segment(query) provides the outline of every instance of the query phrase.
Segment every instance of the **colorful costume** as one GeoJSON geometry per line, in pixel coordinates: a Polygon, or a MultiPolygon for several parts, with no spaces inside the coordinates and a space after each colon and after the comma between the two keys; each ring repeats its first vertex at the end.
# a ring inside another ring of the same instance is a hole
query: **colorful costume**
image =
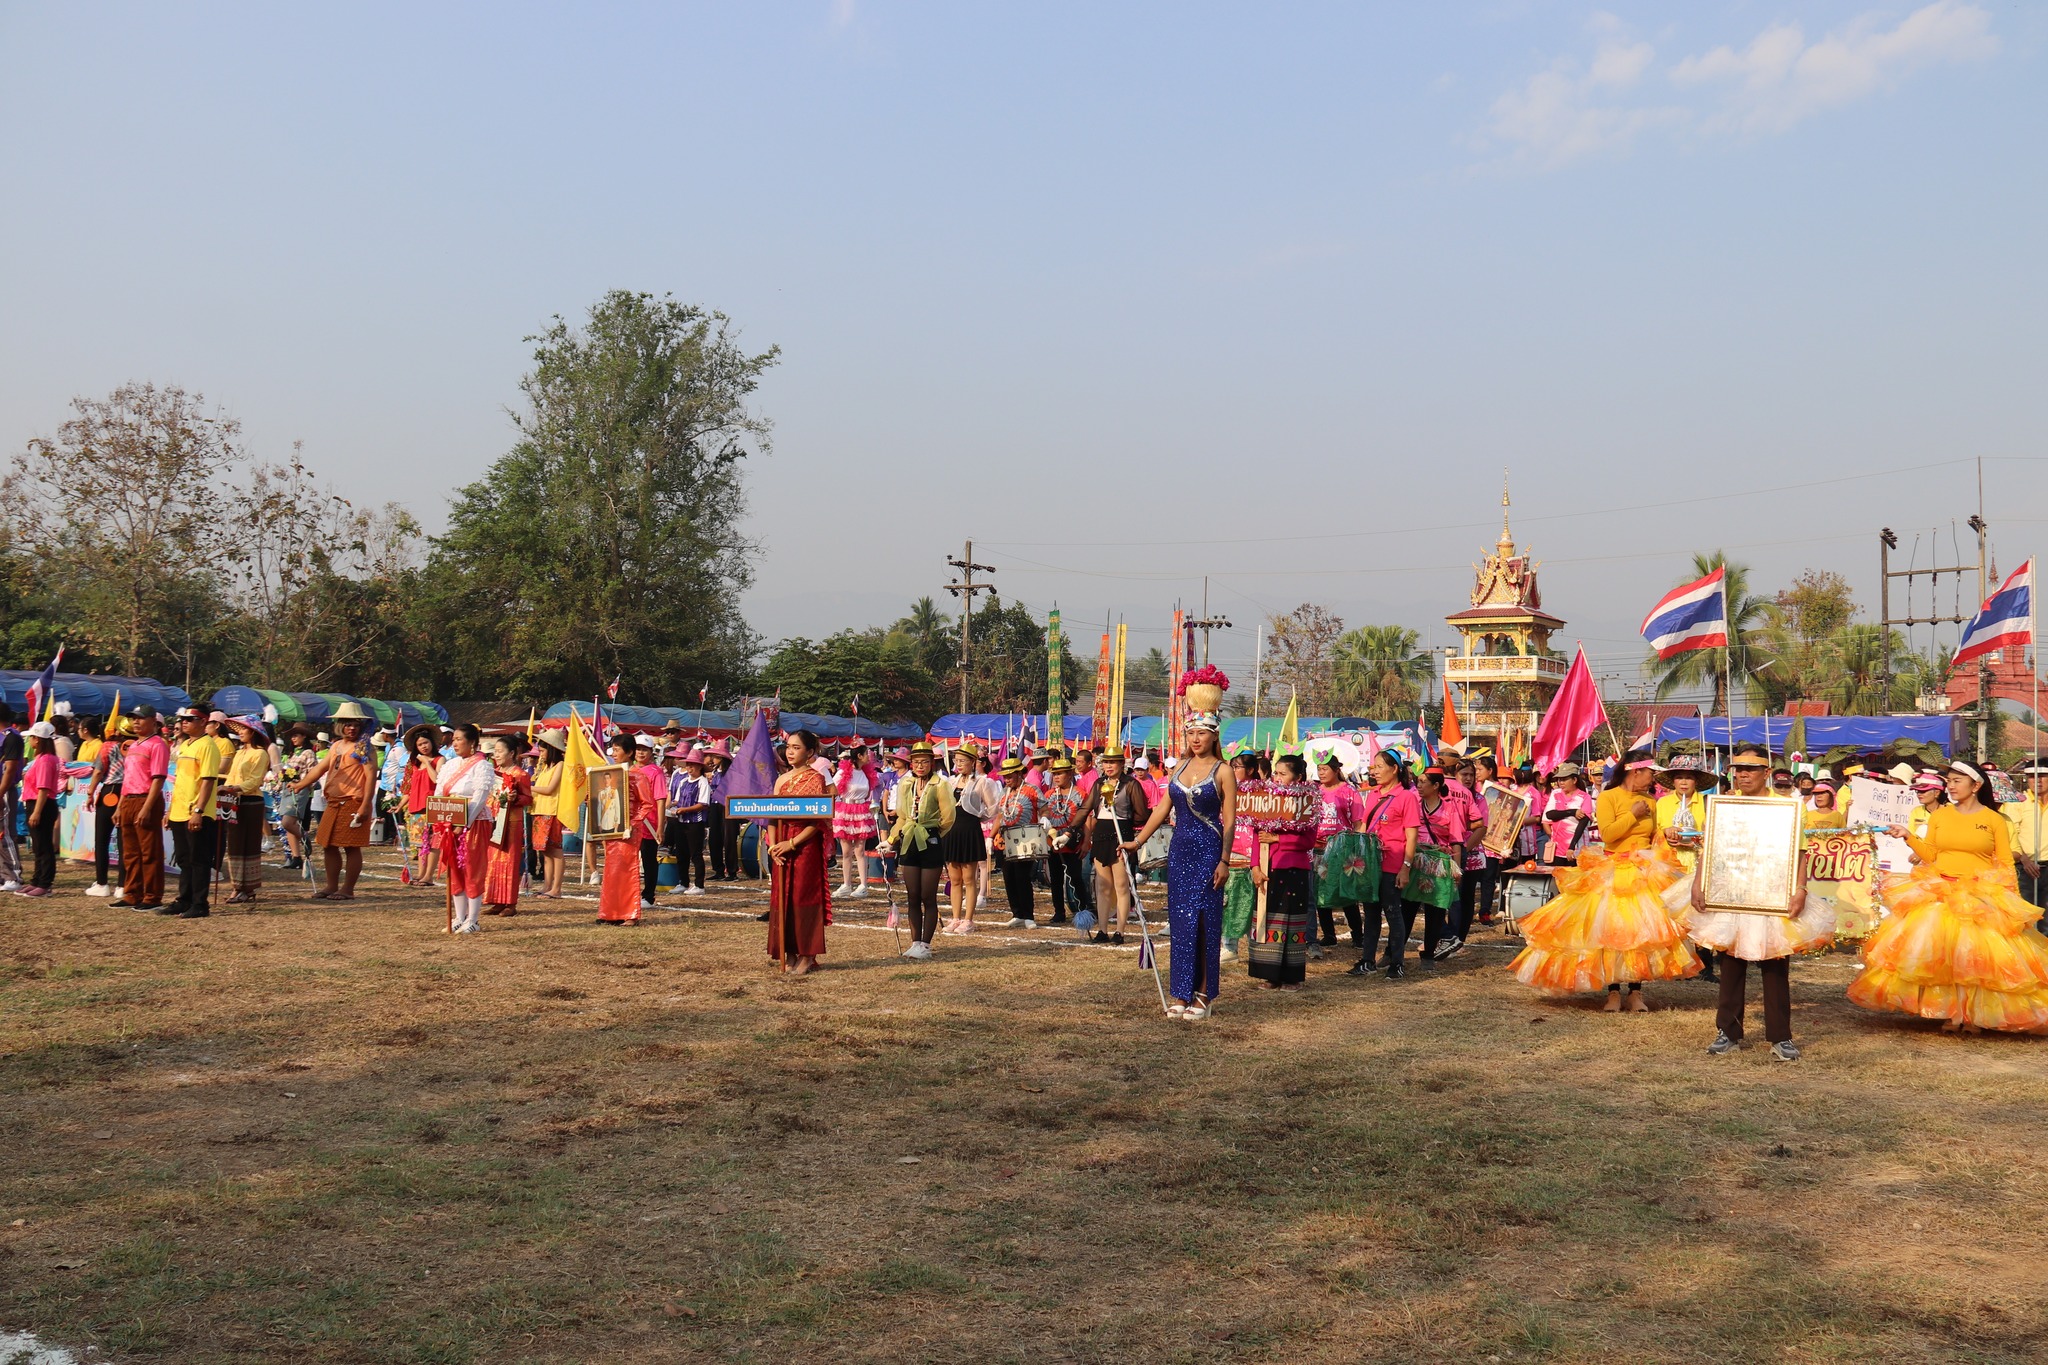
{"type": "Polygon", "coordinates": [[[1220,991],[1220,953],[1222,938],[1223,890],[1213,882],[1216,866],[1225,859],[1224,833],[1221,827],[1222,794],[1215,775],[1222,765],[1218,760],[1202,782],[1190,788],[1176,775],[1166,782],[1173,805],[1174,833],[1169,845],[1167,875],[1171,981],[1170,994],[1185,1003],[1198,994],[1212,1001],[1220,991]]]}
{"type": "Polygon", "coordinates": [[[495,782],[495,768],[483,754],[473,754],[466,758],[443,761],[436,783],[436,795],[460,797],[468,803],[460,826],[453,821],[438,825],[444,882],[449,905],[449,925],[451,932],[475,932],[485,890],[487,851],[491,826],[487,803],[495,782]]]}
{"type": "MultiPolygon", "coordinates": [[[[771,860],[770,910],[767,955],[778,962],[793,957],[820,957],[826,952],[825,931],[830,907],[827,868],[827,839],[820,837],[806,840],[783,861],[771,860]]],[[[775,796],[825,796],[825,779],[810,767],[789,770],[776,780],[775,796]]],[[[815,828],[815,822],[779,820],[770,823],[768,843],[779,844],[790,840],[807,827],[815,828]]]]}
{"type": "Polygon", "coordinates": [[[367,847],[370,839],[371,823],[370,801],[375,779],[375,770],[362,742],[335,739],[328,752],[329,767],[322,788],[326,805],[316,836],[316,842],[323,848],[367,847]]]}
{"type": "Polygon", "coordinates": [[[1944,805],[1930,813],[1925,837],[1909,835],[1908,842],[1922,863],[1908,874],[1887,877],[1883,884],[1888,916],[1871,934],[1865,946],[1866,967],[1849,988],[1848,999],[1867,1008],[1894,1011],[2003,1031],[2048,1033],[2048,942],[2034,926],[2040,912],[2019,896],[2014,878],[2008,821],[1996,811],[1982,807],[1968,812],[1944,805]]]}
{"type": "Polygon", "coordinates": [[[524,874],[524,811],[533,801],[531,779],[521,768],[497,769],[497,785],[490,808],[494,819],[485,826],[488,831],[494,827],[499,812],[503,812],[504,835],[502,840],[489,839],[486,852],[483,900],[498,913],[510,914],[515,911],[524,874]]]}
{"type": "Polygon", "coordinates": [[[1633,803],[1648,797],[1617,788],[1603,792],[1595,806],[1605,848],[1581,853],[1577,867],[1561,866],[1555,871],[1560,895],[1519,922],[1528,946],[1509,965],[1523,983],[1548,992],[1594,991],[1617,985],[1692,977],[1702,969],[1670,907],[1667,894],[1681,883],[1682,869],[1669,846],[1653,843],[1654,815],[1639,818],[1632,814],[1633,803]]]}
{"type": "MultiPolygon", "coordinates": [[[[654,797],[640,769],[630,769],[626,777],[627,811],[614,813],[614,817],[623,816],[625,836],[605,841],[599,900],[599,918],[609,923],[629,924],[639,922],[643,893],[641,842],[653,838],[654,797]]],[[[606,787],[600,802],[616,806],[616,788],[606,787]]]]}

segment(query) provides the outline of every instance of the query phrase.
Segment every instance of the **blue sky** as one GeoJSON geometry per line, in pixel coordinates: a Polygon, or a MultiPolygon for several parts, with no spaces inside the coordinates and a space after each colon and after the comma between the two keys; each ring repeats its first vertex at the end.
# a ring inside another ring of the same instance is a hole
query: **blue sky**
{"type": "Polygon", "coordinates": [[[1604,671],[1635,677],[1634,625],[1695,551],[1726,544],[1770,586],[1810,565],[1843,571],[1874,605],[1877,526],[1946,530],[1975,509],[1978,456],[2002,567],[2042,540],[2044,288],[2044,11],[1998,4],[969,5],[844,0],[775,6],[1,6],[0,441],[11,451],[61,422],[68,397],[139,378],[186,384],[232,410],[263,454],[303,439],[309,460],[351,498],[403,501],[438,526],[450,493],[504,451],[528,334],[615,286],[666,292],[730,312],[751,344],[784,348],[759,404],[777,423],[775,454],[755,471],[753,532],[766,546],[749,610],[768,637],[884,621],[945,581],[944,557],[970,535],[1008,593],[1086,623],[1119,611],[1153,643],[1175,598],[1209,601],[1239,623],[1218,658],[1248,670],[1257,617],[1313,599],[1355,624],[1399,620],[1442,639],[1497,524],[1501,469],[1513,469],[1517,529],[1545,562],[1545,598],[1604,671]]]}

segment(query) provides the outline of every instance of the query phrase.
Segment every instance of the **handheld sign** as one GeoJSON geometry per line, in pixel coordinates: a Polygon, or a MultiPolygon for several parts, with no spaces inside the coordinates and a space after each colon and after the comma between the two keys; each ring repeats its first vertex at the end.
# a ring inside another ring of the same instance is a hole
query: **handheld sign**
{"type": "Polygon", "coordinates": [[[426,797],[424,811],[430,822],[463,824],[467,822],[469,802],[467,797],[449,795],[434,795],[426,797]]]}
{"type": "Polygon", "coordinates": [[[1319,816],[1319,804],[1315,788],[1307,784],[1290,785],[1273,782],[1248,783],[1240,785],[1236,803],[1236,818],[1264,831],[1275,832],[1303,825],[1312,831],[1319,816]]]}
{"type": "Polygon", "coordinates": [[[727,818],[742,819],[831,819],[835,799],[830,796],[763,796],[747,797],[728,797],[726,808],[727,818]]]}

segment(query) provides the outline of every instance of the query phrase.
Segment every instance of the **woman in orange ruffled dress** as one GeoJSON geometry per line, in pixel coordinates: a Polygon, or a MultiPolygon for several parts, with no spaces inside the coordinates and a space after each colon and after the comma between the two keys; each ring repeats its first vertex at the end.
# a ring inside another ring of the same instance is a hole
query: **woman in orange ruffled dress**
{"type": "Polygon", "coordinates": [[[1671,847],[1655,840],[1655,812],[1650,790],[1656,766],[1648,750],[1628,754],[1599,798],[1594,809],[1604,848],[1582,853],[1577,866],[1556,868],[1560,895],[1520,921],[1527,945],[1509,967],[1523,983],[1553,993],[1607,990],[1606,1012],[1647,1011],[1640,987],[1644,981],[1689,978],[1703,969],[1665,895],[1684,873],[1671,847]]]}
{"type": "Polygon", "coordinates": [[[1921,862],[1909,874],[1886,877],[1882,890],[1888,914],[1865,943],[1865,968],[1848,989],[1849,999],[1866,1008],[1897,1011],[1943,1021],[1943,1031],[2002,1031],[2048,1033],[2048,942],[2034,925],[2040,912],[2017,893],[2008,822],[1999,811],[1982,769],[1960,760],[1945,775],[1951,804],[1931,810],[1924,837],[1895,826],[1887,832],[1906,840],[1921,862]]]}

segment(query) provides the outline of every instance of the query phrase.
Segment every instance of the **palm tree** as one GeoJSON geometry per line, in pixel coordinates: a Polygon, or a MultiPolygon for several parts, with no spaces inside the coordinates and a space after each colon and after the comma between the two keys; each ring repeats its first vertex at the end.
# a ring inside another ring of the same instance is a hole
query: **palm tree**
{"type": "Polygon", "coordinates": [[[1398,625],[1368,625],[1352,629],[1337,638],[1332,647],[1334,686],[1332,710],[1384,719],[1411,714],[1434,675],[1433,659],[1417,649],[1419,633],[1398,625]]]}
{"type": "Polygon", "coordinates": [[[1720,567],[1726,570],[1724,583],[1733,648],[1696,649],[1661,661],[1653,655],[1649,662],[1656,685],[1656,695],[1662,700],[1678,690],[1712,682],[1715,714],[1730,715],[1727,682],[1731,675],[1748,692],[1760,689],[1759,680],[1773,668],[1775,657],[1762,633],[1771,599],[1751,595],[1748,589],[1748,566],[1727,561],[1724,552],[1717,549],[1711,555],[1695,553],[1692,571],[1683,582],[1703,577],[1720,567]]]}

